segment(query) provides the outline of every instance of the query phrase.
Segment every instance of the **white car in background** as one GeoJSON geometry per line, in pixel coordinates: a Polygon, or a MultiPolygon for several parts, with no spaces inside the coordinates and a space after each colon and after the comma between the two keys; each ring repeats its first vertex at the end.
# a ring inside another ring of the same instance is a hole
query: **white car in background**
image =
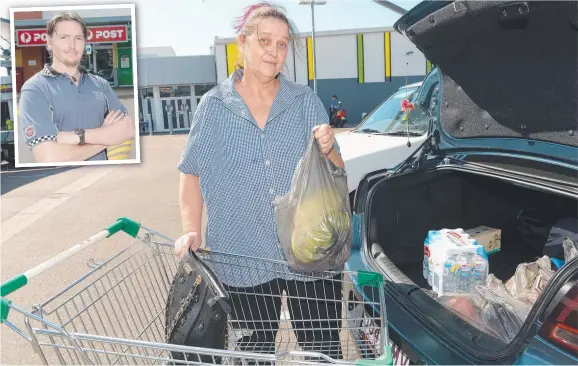
{"type": "Polygon", "coordinates": [[[410,124],[403,120],[404,114],[401,110],[401,101],[406,98],[413,103],[420,102],[429,109],[435,101],[437,92],[437,85],[428,85],[432,92],[428,94],[427,100],[417,101],[418,92],[423,86],[421,81],[400,88],[374,110],[364,118],[360,124],[352,130],[336,134],[336,139],[340,146],[348,177],[348,188],[351,197],[357,188],[360,181],[365,174],[383,169],[392,169],[406,159],[409,155],[415,151],[426,138],[432,128],[428,120],[423,118],[414,118],[410,114],[410,124]]]}

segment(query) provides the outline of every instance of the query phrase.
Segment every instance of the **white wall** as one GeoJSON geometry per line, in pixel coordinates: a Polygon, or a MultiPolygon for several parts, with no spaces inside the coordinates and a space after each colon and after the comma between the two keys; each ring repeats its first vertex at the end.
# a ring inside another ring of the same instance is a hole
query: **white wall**
{"type": "Polygon", "coordinates": [[[426,71],[426,60],[423,54],[408,40],[398,33],[391,32],[391,72],[393,77],[398,76],[406,76],[425,75],[426,71]],[[406,52],[413,50],[414,54],[410,56],[406,56],[406,52]]]}
{"type": "Polygon", "coordinates": [[[215,46],[216,71],[217,73],[217,83],[221,82],[227,78],[227,69],[226,50],[226,46],[220,44],[215,46]]]}
{"type": "Polygon", "coordinates": [[[384,44],[385,40],[384,33],[369,33],[363,35],[364,57],[364,78],[366,83],[375,82],[385,82],[385,59],[384,44]]]}
{"type": "Polygon", "coordinates": [[[139,60],[138,71],[138,84],[141,88],[146,87],[170,85],[202,84],[215,82],[215,58],[211,55],[200,55],[196,56],[183,56],[163,58],[145,58],[139,60]]]}
{"type": "MultiPolygon", "coordinates": [[[[316,37],[317,57],[317,79],[341,79],[345,78],[358,79],[357,58],[357,34],[336,34],[334,35],[324,35],[316,37]]],[[[391,59],[391,76],[413,76],[426,75],[426,60],[422,53],[408,40],[394,31],[390,31],[391,59]],[[408,57],[404,54],[412,50],[414,54],[408,57]],[[405,62],[410,62],[407,68],[405,62]]],[[[384,33],[388,30],[368,29],[363,38],[364,44],[364,69],[365,83],[385,82],[385,40],[384,33]]],[[[283,73],[291,80],[303,85],[308,85],[309,81],[306,38],[299,38],[297,42],[301,52],[295,52],[291,46],[283,73]]],[[[218,80],[222,81],[226,76],[226,57],[224,44],[216,44],[215,49],[218,80]]]]}
{"type": "Polygon", "coordinates": [[[332,36],[316,37],[315,45],[317,48],[316,54],[317,58],[317,79],[357,78],[358,74],[357,65],[357,40],[356,35],[339,35],[337,36],[332,36]]]}
{"type": "Polygon", "coordinates": [[[294,50],[292,45],[290,42],[289,46],[285,64],[282,69],[282,74],[287,78],[292,81],[296,81],[295,75],[295,71],[294,67],[295,63],[294,54],[294,50]]]}

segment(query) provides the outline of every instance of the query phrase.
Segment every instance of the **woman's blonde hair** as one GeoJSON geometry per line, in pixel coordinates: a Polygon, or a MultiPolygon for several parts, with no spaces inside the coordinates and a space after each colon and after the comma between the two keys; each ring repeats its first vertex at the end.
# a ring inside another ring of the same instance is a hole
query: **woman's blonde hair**
{"type": "MultiPolygon", "coordinates": [[[[298,49],[298,43],[295,41],[298,36],[298,32],[296,27],[292,21],[288,19],[288,18],[283,7],[269,2],[261,2],[245,8],[242,15],[236,19],[234,26],[237,34],[246,37],[257,31],[261,20],[271,18],[281,20],[289,27],[289,41],[294,51],[298,49]]],[[[238,58],[236,61],[236,68],[243,68],[243,55],[241,49],[239,49],[238,58]]]]}

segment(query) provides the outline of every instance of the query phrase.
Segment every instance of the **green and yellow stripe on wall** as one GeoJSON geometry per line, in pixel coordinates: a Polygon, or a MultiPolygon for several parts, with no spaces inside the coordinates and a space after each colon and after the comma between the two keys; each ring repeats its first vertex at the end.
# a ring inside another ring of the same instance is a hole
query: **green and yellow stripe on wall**
{"type": "Polygon", "coordinates": [[[236,43],[229,43],[231,44],[226,44],[225,48],[227,64],[227,75],[229,76],[235,71],[237,67],[237,63],[240,63],[242,66],[242,60],[239,59],[239,52],[238,47],[236,43]]]}
{"type": "Polygon", "coordinates": [[[363,34],[357,34],[357,55],[358,77],[358,83],[364,83],[365,78],[364,77],[364,51],[363,38],[363,34]]]}
{"type": "Polygon", "coordinates": [[[308,76],[308,80],[313,80],[314,78],[313,51],[313,46],[312,37],[307,37],[307,48],[306,46],[307,54],[307,60],[308,76]]]}
{"type": "Polygon", "coordinates": [[[385,32],[384,35],[384,48],[385,70],[385,81],[391,81],[392,74],[391,71],[391,33],[389,32],[385,32]]]}
{"type": "Polygon", "coordinates": [[[432,67],[432,63],[428,60],[426,60],[426,74],[427,74],[431,71],[432,67]]]}

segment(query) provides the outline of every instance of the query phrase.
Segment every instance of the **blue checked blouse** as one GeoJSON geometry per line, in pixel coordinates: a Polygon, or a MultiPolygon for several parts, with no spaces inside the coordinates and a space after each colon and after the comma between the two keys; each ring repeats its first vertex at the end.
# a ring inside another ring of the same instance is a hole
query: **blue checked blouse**
{"type": "MultiPolygon", "coordinates": [[[[325,108],[318,96],[308,87],[294,83],[280,75],[280,87],[271,108],[265,128],[260,129],[244,101],[234,88],[234,84],[243,74],[240,68],[227,79],[205,94],[198,104],[187,141],[178,168],[181,172],[199,176],[201,189],[208,213],[205,243],[212,251],[231,253],[236,257],[214,259],[222,264],[214,266],[221,281],[231,286],[244,287],[253,286],[278,278],[292,279],[291,270],[285,266],[265,269],[255,257],[285,261],[277,236],[273,202],[275,198],[289,192],[293,175],[299,161],[305,151],[314,126],[330,122],[325,108]],[[282,271],[288,273],[282,277],[274,271],[282,271]],[[258,267],[254,271],[247,267],[258,267]]],[[[336,141],[334,149],[339,152],[339,147],[336,141]]]]}

